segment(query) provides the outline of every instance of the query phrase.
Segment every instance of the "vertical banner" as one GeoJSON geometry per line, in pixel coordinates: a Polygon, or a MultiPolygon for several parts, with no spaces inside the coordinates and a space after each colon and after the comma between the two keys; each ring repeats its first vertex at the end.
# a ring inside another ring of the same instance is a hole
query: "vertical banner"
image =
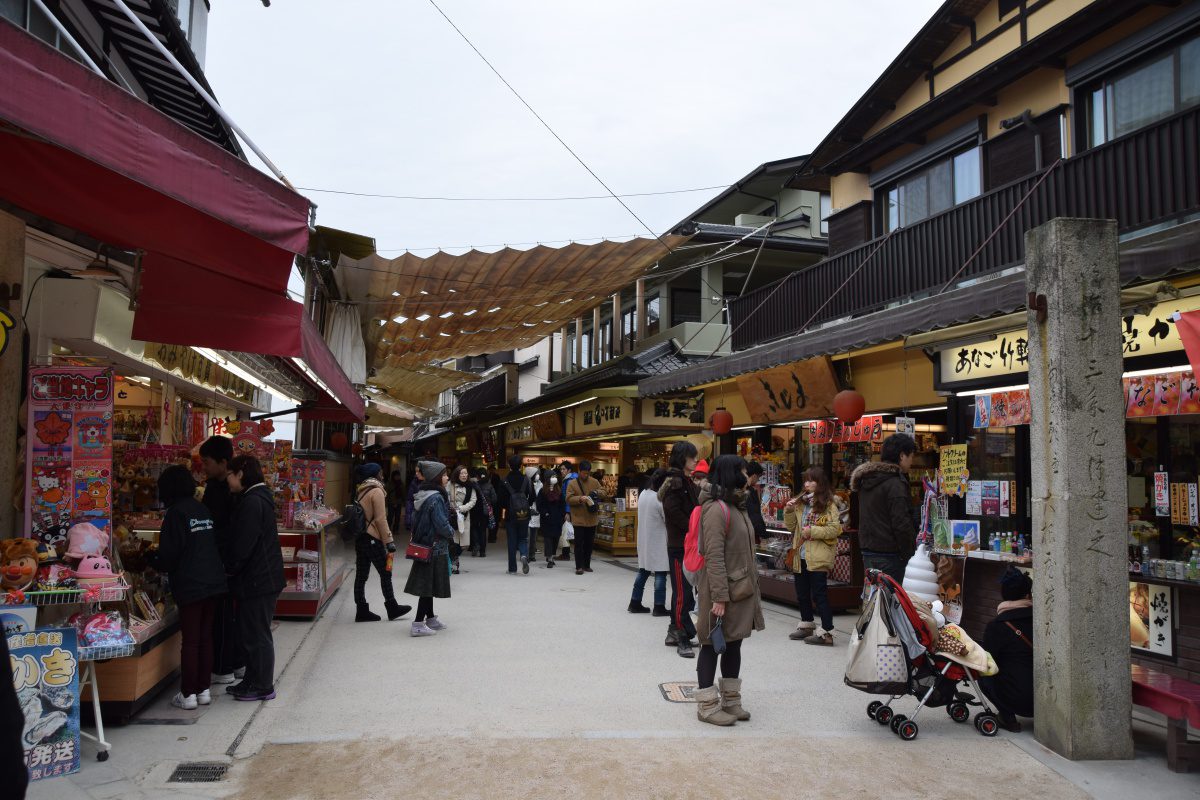
{"type": "Polygon", "coordinates": [[[1154,472],[1154,494],[1155,512],[1157,517],[1166,517],[1170,516],[1170,506],[1168,488],[1168,472],[1154,472]]]}
{"type": "Polygon", "coordinates": [[[65,543],[67,531],[72,524],[87,521],[109,534],[112,509],[113,378],[111,370],[102,368],[68,367],[30,368],[29,380],[26,458],[26,484],[28,496],[25,508],[25,534],[56,548],[65,543]]]}
{"type": "Polygon", "coordinates": [[[1002,481],[999,484],[1000,494],[999,517],[1010,517],[1010,481],[1002,481]]]}
{"type": "Polygon", "coordinates": [[[56,628],[12,635],[7,638],[13,682],[24,718],[22,741],[26,766],[33,781],[74,773],[80,770],[79,669],[76,632],[69,628],[56,628]]]}

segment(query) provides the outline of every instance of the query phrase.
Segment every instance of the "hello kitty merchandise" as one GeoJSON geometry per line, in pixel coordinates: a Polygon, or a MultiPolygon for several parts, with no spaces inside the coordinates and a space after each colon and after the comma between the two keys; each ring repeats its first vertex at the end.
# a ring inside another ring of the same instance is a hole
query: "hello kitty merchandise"
{"type": "Polygon", "coordinates": [[[68,532],[66,557],[81,559],[87,556],[94,555],[102,556],[106,554],[109,542],[109,535],[107,531],[102,530],[90,522],[84,522],[72,526],[68,532]]]}

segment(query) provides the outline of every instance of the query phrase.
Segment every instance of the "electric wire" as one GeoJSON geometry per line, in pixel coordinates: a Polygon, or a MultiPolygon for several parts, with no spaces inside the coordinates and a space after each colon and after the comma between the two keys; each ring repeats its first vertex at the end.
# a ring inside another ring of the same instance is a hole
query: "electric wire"
{"type": "Polygon", "coordinates": [[[342,195],[369,198],[415,201],[464,202],[549,202],[607,200],[614,198],[661,196],[694,193],[705,191],[729,189],[729,185],[715,185],[685,189],[626,193],[610,195],[564,196],[544,197],[473,197],[402,195],[309,187],[297,187],[297,191],[342,195]]]}

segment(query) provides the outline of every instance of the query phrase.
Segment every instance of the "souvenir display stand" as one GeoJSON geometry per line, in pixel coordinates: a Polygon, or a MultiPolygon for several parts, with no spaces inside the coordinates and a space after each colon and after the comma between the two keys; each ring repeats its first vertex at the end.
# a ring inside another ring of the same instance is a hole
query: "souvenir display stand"
{"type": "Polygon", "coordinates": [[[283,552],[285,575],[288,583],[277,602],[275,616],[314,618],[331,598],[343,582],[350,566],[345,554],[346,548],[341,539],[339,522],[341,516],[326,509],[326,513],[313,513],[309,518],[316,527],[307,529],[295,528],[281,529],[278,534],[283,552]]]}
{"type": "Polygon", "coordinates": [[[609,503],[600,503],[599,508],[595,544],[596,549],[611,553],[618,556],[637,555],[637,510],[617,510],[625,505],[623,501],[619,504],[609,503]]]}

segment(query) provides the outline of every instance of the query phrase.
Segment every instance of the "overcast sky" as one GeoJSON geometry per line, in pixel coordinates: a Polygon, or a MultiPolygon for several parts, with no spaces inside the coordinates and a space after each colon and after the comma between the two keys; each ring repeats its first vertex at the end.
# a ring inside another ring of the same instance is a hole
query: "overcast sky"
{"type": "MultiPolygon", "coordinates": [[[[823,137],[939,6],[938,0],[825,0],[687,0],[438,0],[438,4],[563,139],[618,193],[661,191],[730,184],[764,161],[805,154],[823,137]]],[[[514,97],[426,0],[277,0],[267,9],[255,0],[218,0],[212,4],[207,45],[207,75],[222,105],[296,186],[370,193],[467,197],[545,197],[605,194],[602,188],[514,97]]],[[[364,198],[304,191],[318,206],[318,223],[373,236],[383,255],[473,245],[490,250],[504,243],[595,239],[647,232],[612,199],[561,202],[440,202],[364,198]]],[[[650,227],[661,233],[717,193],[712,191],[625,200],[650,227]]]]}

